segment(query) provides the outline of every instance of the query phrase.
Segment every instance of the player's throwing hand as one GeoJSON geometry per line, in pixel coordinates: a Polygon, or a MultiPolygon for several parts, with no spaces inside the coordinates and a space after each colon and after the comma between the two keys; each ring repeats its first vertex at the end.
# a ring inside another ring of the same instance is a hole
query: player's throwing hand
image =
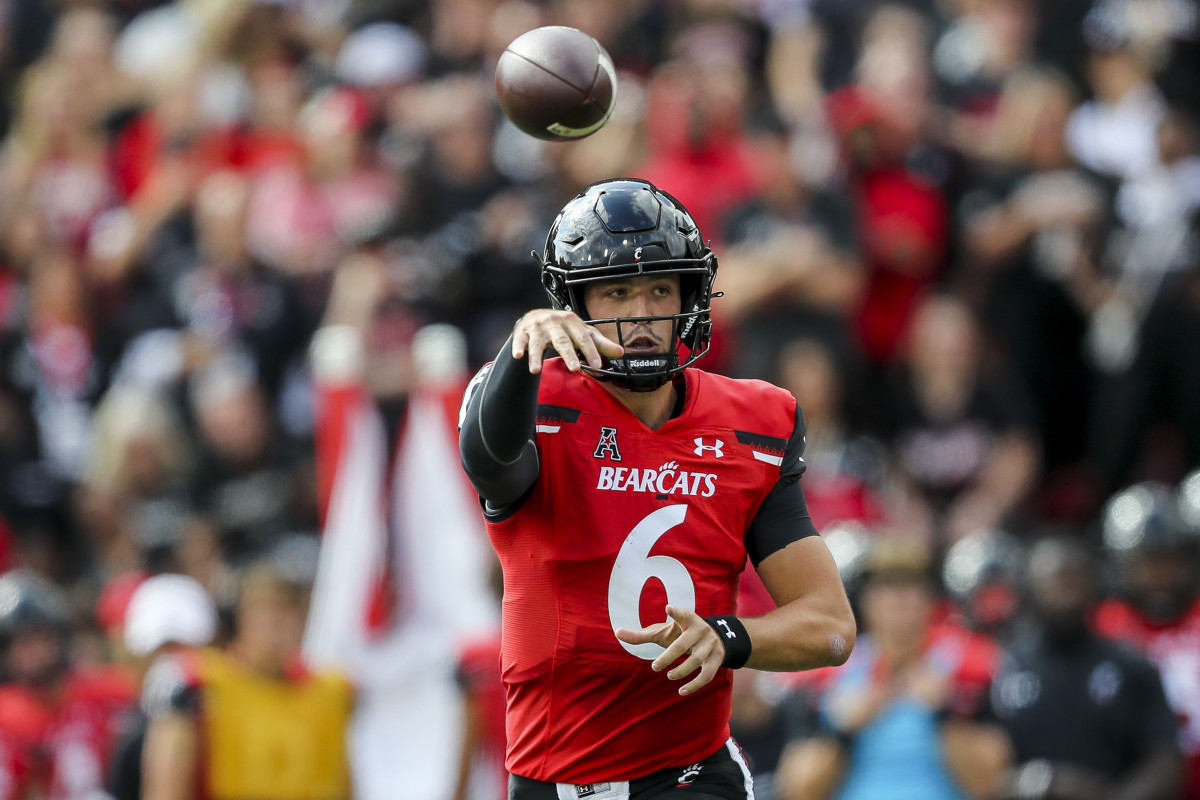
{"type": "Polygon", "coordinates": [[[666,621],[634,631],[626,629],[617,629],[615,633],[618,639],[629,644],[655,643],[666,649],[652,663],[652,670],[659,671],[665,669],[684,655],[689,654],[686,659],[667,673],[667,677],[672,680],[680,680],[700,669],[699,675],[678,690],[680,695],[688,695],[700,689],[709,683],[722,665],[725,653],[723,644],[713,628],[692,610],[669,605],[665,608],[669,617],[666,621]]]}
{"type": "Polygon", "coordinates": [[[620,357],[624,351],[620,344],[606,337],[595,328],[587,324],[576,314],[570,311],[549,309],[537,309],[526,314],[519,320],[514,329],[512,349],[513,358],[520,360],[528,352],[529,372],[535,374],[540,373],[545,349],[552,348],[559,354],[570,371],[577,372],[581,367],[579,352],[592,367],[598,368],[602,366],[601,354],[611,357],[620,357]]]}

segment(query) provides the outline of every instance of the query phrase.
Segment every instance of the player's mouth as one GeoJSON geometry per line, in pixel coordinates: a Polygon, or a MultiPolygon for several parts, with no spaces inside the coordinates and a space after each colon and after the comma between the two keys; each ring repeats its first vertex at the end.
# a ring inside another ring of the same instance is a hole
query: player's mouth
{"type": "Polygon", "coordinates": [[[655,338],[646,334],[638,334],[626,340],[623,345],[626,353],[654,353],[661,352],[662,348],[661,343],[655,338]]]}

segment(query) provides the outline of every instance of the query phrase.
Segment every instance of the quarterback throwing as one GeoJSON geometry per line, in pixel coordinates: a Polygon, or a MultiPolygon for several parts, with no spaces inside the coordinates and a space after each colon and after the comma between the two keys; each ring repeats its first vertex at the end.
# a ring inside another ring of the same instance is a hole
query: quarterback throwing
{"type": "Polygon", "coordinates": [[[805,423],[792,395],[766,382],[729,379],[692,366],[708,351],[712,330],[710,308],[717,263],[685,207],[644,180],[618,179],[591,185],[564,207],[549,232],[539,267],[552,307],[526,313],[495,361],[482,369],[467,390],[460,422],[461,460],[482,501],[489,532],[504,571],[502,674],[507,696],[507,766],[513,800],[687,797],[738,800],[752,797],[752,777],[729,731],[732,669],[801,670],[845,662],[854,643],[855,623],[832,558],[810,520],[802,488],[805,423]],[[735,617],[737,584],[748,555],[778,607],[756,619],[735,617]]]}

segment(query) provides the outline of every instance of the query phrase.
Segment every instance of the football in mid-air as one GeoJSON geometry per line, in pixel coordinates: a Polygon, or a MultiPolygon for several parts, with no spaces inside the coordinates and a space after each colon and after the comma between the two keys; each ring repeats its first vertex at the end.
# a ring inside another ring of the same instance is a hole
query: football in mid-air
{"type": "Polygon", "coordinates": [[[528,31],[511,42],[498,60],[495,77],[496,90],[502,111],[523,132],[543,140],[562,141],[581,139],[601,129],[611,117],[616,103],[617,82],[612,60],[596,39],[578,29],[562,26],[545,26],[528,31]]]}

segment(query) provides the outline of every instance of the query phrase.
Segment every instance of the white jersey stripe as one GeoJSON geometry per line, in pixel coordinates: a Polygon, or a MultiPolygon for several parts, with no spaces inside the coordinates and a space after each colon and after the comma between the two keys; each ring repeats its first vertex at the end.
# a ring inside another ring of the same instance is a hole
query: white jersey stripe
{"type": "Polygon", "coordinates": [[[561,426],[557,425],[547,425],[539,424],[535,426],[538,433],[557,433],[560,429],[561,426]]]}
{"type": "Polygon", "coordinates": [[[781,466],[783,458],[782,456],[776,456],[761,452],[757,450],[752,450],[753,457],[758,460],[777,466],[781,466]]]}

